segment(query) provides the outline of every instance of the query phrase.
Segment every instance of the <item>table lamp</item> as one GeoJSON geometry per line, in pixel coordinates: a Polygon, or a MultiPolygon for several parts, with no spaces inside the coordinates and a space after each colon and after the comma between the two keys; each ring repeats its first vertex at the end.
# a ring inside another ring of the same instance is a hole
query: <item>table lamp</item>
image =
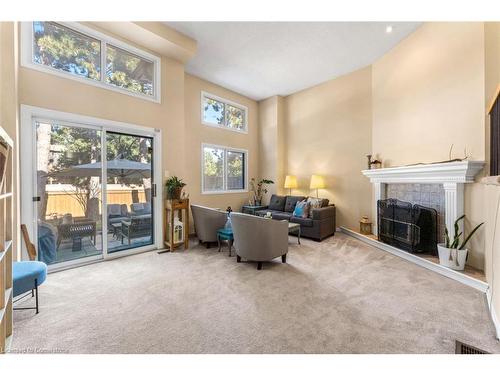
{"type": "Polygon", "coordinates": [[[322,189],[325,188],[325,185],[323,177],[319,175],[313,175],[311,176],[310,185],[310,189],[316,189],[316,194],[318,199],[318,189],[322,189]]]}
{"type": "Polygon", "coordinates": [[[298,187],[297,182],[296,176],[292,175],[287,175],[285,179],[284,188],[290,189],[289,190],[289,195],[291,195],[291,189],[295,189],[298,187]]]}

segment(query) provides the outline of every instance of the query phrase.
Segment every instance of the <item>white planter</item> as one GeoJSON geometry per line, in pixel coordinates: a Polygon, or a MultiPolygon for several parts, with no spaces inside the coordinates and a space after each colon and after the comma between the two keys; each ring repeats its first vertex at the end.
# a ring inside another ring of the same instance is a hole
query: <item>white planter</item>
{"type": "Polygon", "coordinates": [[[446,267],[456,270],[464,270],[465,265],[467,257],[468,249],[464,249],[460,250],[456,249],[450,249],[445,247],[444,244],[438,244],[439,260],[440,264],[446,267]],[[450,258],[450,251],[451,253],[451,261],[450,258]]]}

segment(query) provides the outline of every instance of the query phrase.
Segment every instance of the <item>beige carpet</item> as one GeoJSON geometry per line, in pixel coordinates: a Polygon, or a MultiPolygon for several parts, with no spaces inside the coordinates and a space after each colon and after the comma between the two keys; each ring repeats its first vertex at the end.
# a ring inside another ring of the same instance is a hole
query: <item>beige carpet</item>
{"type": "Polygon", "coordinates": [[[454,353],[455,338],[490,351],[500,352],[500,346],[494,337],[494,328],[489,318],[485,296],[476,290],[422,268],[338,232],[335,237],[319,243],[304,239],[299,247],[291,236],[288,265],[277,261],[264,265],[263,271],[257,271],[254,263],[236,263],[235,257],[196,245],[187,251],[163,254],[151,252],[52,274],[40,290],[41,310],[39,316],[27,311],[15,311],[13,351],[58,351],[74,353],[454,353]]]}

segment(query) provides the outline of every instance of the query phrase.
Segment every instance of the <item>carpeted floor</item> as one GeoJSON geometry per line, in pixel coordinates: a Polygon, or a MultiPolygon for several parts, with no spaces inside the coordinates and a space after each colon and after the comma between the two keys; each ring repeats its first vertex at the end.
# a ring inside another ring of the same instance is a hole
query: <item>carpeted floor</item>
{"type": "Polygon", "coordinates": [[[485,296],[476,290],[422,268],[338,232],[334,238],[318,243],[304,239],[301,246],[291,236],[288,264],[282,264],[278,259],[258,271],[253,263],[236,263],[235,257],[193,244],[189,250],[158,255],[155,251],[51,274],[40,289],[41,313],[35,316],[31,311],[15,311],[13,351],[37,351],[81,353],[453,353],[456,339],[493,352],[500,352],[500,346],[494,337],[494,327],[489,318],[485,296]]]}

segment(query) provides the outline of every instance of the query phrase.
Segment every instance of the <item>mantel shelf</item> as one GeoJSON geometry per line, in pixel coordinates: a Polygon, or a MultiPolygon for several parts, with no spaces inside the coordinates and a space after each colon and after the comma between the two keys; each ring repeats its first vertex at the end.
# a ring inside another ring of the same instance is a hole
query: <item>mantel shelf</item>
{"type": "Polygon", "coordinates": [[[422,164],[407,166],[385,168],[365,170],[362,171],[363,175],[369,178],[372,183],[467,183],[473,183],[475,177],[485,165],[485,161],[472,161],[468,160],[466,161],[430,164],[422,164]]]}

